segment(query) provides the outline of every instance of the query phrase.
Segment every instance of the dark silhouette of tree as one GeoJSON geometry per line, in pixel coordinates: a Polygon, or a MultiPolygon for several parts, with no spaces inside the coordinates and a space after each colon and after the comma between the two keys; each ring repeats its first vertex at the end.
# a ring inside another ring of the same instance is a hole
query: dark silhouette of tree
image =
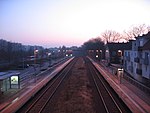
{"type": "Polygon", "coordinates": [[[111,30],[107,30],[101,34],[102,37],[105,43],[110,42],[119,42],[122,37],[121,34],[115,31],[111,30]]]}
{"type": "Polygon", "coordinates": [[[136,39],[136,37],[141,36],[144,34],[147,34],[150,30],[150,26],[144,25],[146,24],[142,24],[137,26],[132,26],[130,30],[126,31],[123,32],[124,39],[127,41],[129,40],[136,39]]]}
{"type": "Polygon", "coordinates": [[[10,42],[8,42],[7,49],[7,54],[9,63],[11,63],[13,59],[12,48],[12,43],[10,42]]]}
{"type": "Polygon", "coordinates": [[[92,50],[103,49],[104,47],[104,41],[103,43],[102,39],[98,38],[94,38],[92,39],[91,39],[83,44],[86,50],[92,50]]]}
{"type": "MultiPolygon", "coordinates": [[[[0,40],[0,63],[4,65],[6,64],[10,65],[8,64],[13,64],[17,65],[18,63],[23,62],[23,60],[27,59],[29,56],[33,56],[34,54],[34,46],[28,46],[30,45],[26,46],[21,44],[22,43],[17,43],[11,42],[1,39],[0,40]]],[[[45,54],[44,48],[40,46],[36,46],[39,50],[40,53],[44,52],[45,54]]]]}
{"type": "Polygon", "coordinates": [[[91,39],[84,43],[82,47],[86,50],[87,50],[88,54],[91,54],[93,58],[94,57],[95,57],[96,54],[99,54],[101,58],[104,58],[105,52],[104,53],[105,49],[104,43],[100,37],[95,38],[91,39]],[[91,52],[93,53],[90,53],[91,52]]]}
{"type": "Polygon", "coordinates": [[[128,31],[128,32],[124,30],[123,35],[124,39],[127,41],[134,39],[135,39],[134,36],[131,31],[128,31]]]}
{"type": "Polygon", "coordinates": [[[148,33],[150,30],[150,26],[147,26],[148,33]]]}

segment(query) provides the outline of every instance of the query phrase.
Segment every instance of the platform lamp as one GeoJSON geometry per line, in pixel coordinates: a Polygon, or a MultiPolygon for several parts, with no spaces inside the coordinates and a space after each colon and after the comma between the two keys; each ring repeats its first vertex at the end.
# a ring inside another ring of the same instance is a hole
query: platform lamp
{"type": "Polygon", "coordinates": [[[36,50],[38,49],[34,50],[34,64],[36,64],[36,59],[37,61],[36,57],[37,59],[38,50],[36,50]]]}

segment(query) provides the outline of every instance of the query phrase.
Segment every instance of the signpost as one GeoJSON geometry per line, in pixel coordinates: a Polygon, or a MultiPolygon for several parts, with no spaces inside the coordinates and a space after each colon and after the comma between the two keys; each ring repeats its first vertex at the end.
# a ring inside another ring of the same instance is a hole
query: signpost
{"type": "Polygon", "coordinates": [[[14,75],[10,77],[10,84],[11,88],[20,88],[19,76],[18,75],[14,75]]]}
{"type": "Polygon", "coordinates": [[[11,84],[13,84],[17,85],[18,83],[18,76],[11,76],[11,84]]]}

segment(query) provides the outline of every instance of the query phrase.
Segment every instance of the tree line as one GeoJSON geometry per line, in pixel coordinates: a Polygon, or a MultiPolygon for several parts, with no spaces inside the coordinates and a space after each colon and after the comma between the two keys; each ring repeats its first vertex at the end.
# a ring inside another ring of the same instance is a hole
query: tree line
{"type": "Polygon", "coordinates": [[[84,47],[89,50],[90,49],[97,49],[103,47],[101,46],[105,46],[103,45],[110,42],[128,42],[130,40],[135,40],[138,36],[142,36],[143,34],[147,34],[150,30],[150,26],[143,24],[135,26],[130,26],[132,27],[128,30],[129,31],[125,30],[121,33],[118,32],[113,30],[106,30],[100,34],[101,35],[95,38],[93,38],[87,41],[83,44],[84,47]]]}
{"type": "MultiPolygon", "coordinates": [[[[89,39],[88,41],[84,42],[82,46],[85,50],[89,51],[91,50],[95,51],[95,55],[97,50],[101,50],[102,52],[103,53],[104,53],[103,51],[105,51],[105,44],[112,42],[128,42],[130,40],[135,40],[138,36],[142,36],[143,34],[147,34],[150,30],[150,26],[149,26],[145,24],[140,24],[142,25],[132,26],[131,26],[129,30],[125,30],[121,33],[118,32],[113,30],[106,30],[100,34],[101,35],[96,37],[96,38],[89,39]]],[[[106,55],[102,54],[102,58],[104,58],[104,56],[106,55]]]]}
{"type": "Polygon", "coordinates": [[[21,43],[17,43],[8,41],[1,39],[0,40],[0,61],[1,65],[10,64],[16,63],[21,61],[28,57],[28,56],[32,56],[34,55],[34,51],[36,48],[40,50],[40,51],[44,51],[44,48],[42,46],[38,46],[22,45],[21,43]]]}

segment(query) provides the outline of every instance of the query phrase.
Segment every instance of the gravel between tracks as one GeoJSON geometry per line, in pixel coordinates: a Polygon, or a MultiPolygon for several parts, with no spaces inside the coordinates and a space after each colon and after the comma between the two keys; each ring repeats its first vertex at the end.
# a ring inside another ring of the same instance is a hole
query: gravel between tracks
{"type": "Polygon", "coordinates": [[[86,69],[84,63],[84,61],[81,57],[76,63],[71,75],[67,82],[65,84],[66,87],[60,92],[59,99],[58,97],[53,107],[53,113],[95,113],[94,108],[92,92],[90,84],[87,76],[86,75],[86,69]]]}

